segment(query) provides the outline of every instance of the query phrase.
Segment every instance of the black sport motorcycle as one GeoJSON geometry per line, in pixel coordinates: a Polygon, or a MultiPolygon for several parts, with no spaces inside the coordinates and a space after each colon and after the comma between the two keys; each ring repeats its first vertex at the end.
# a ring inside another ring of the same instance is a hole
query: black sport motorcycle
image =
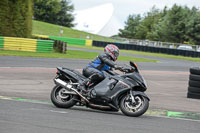
{"type": "Polygon", "coordinates": [[[75,105],[80,106],[85,106],[94,109],[102,110],[107,111],[117,111],[121,110],[125,115],[130,116],[137,117],[143,115],[147,110],[149,106],[149,102],[150,100],[148,96],[144,92],[147,88],[145,81],[140,74],[136,64],[134,62],[130,62],[130,64],[125,67],[118,69],[120,71],[124,73],[121,75],[111,70],[103,71],[105,76],[104,80],[97,84],[93,84],[89,85],[87,93],[83,93],[77,89],[79,82],[87,79],[80,72],[66,68],[58,67],[57,70],[57,74],[54,80],[56,86],[52,89],[51,94],[51,100],[56,107],[65,108],[69,108],[75,105]]]}

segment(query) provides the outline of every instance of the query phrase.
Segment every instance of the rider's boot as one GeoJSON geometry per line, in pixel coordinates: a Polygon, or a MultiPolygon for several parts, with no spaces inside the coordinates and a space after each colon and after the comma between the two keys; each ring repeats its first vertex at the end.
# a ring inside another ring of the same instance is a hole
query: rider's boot
{"type": "Polygon", "coordinates": [[[89,81],[90,80],[83,80],[85,81],[81,81],[79,84],[77,89],[79,90],[77,91],[83,92],[81,93],[86,94],[88,91],[88,87],[89,83],[88,85],[89,81]]]}

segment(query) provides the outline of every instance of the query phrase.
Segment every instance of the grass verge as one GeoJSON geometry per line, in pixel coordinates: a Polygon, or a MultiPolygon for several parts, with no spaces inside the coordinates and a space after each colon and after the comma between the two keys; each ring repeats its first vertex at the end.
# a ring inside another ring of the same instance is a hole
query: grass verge
{"type": "Polygon", "coordinates": [[[62,38],[63,37],[73,38],[82,39],[87,39],[88,36],[94,40],[105,41],[110,42],[114,42],[116,41],[111,38],[98,35],[85,32],[77,30],[72,29],[67,27],[62,27],[58,25],[48,23],[39,21],[33,20],[33,32],[31,33],[36,34],[44,35],[55,36],[60,36],[60,31],[62,28],[63,32],[62,38]]]}
{"type": "MultiPolygon", "coordinates": [[[[145,52],[130,50],[120,50],[120,53],[126,53],[138,55],[150,56],[157,57],[165,58],[176,59],[185,60],[197,62],[200,62],[200,58],[189,57],[181,56],[170,55],[166,54],[156,53],[145,52]]],[[[99,50],[103,50],[105,48],[100,47],[86,46],[74,46],[70,45],[70,47],[82,48],[89,49],[99,50]]]]}
{"type": "MultiPolygon", "coordinates": [[[[88,52],[77,50],[69,50],[68,49],[67,54],[55,53],[38,53],[32,52],[18,51],[14,51],[0,50],[0,55],[5,56],[15,56],[32,57],[37,57],[54,58],[63,58],[80,59],[93,59],[100,53],[92,52],[88,52]]],[[[129,61],[133,60],[137,62],[158,62],[155,60],[146,59],[142,58],[138,58],[125,56],[120,56],[118,60],[121,61],[129,61]]]]}

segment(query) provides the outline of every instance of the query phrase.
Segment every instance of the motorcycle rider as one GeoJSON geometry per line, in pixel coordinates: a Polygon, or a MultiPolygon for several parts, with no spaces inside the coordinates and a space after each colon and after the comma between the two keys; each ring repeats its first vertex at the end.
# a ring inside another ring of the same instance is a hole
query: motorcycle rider
{"type": "Polygon", "coordinates": [[[88,85],[94,83],[98,83],[104,79],[105,78],[103,72],[101,71],[108,70],[113,68],[117,69],[122,67],[116,65],[115,62],[117,59],[119,55],[119,51],[118,47],[112,44],[108,44],[104,49],[104,53],[99,55],[83,69],[83,75],[89,79],[80,83],[79,88],[80,90],[87,91],[87,89],[88,85]]]}

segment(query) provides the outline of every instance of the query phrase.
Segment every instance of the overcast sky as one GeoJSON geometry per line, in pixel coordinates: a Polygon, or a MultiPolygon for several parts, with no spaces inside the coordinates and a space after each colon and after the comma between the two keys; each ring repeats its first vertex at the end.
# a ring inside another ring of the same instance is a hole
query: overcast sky
{"type": "Polygon", "coordinates": [[[195,6],[195,7],[199,8],[200,6],[200,0],[71,0],[71,1],[75,8],[75,11],[80,10],[81,10],[93,7],[104,4],[108,3],[112,3],[114,7],[115,11],[114,10],[114,15],[119,21],[123,26],[124,24],[124,23],[127,19],[128,15],[133,14],[140,14],[142,15],[147,12],[155,5],[157,8],[162,9],[166,6],[171,8],[175,3],[179,5],[181,5],[191,7],[195,6]]]}

